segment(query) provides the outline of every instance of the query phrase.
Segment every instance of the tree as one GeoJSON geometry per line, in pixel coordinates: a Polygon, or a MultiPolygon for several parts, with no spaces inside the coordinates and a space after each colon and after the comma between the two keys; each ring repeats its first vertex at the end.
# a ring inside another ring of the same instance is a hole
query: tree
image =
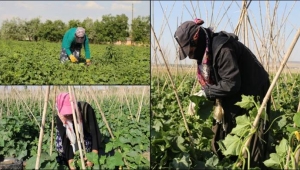
{"type": "Polygon", "coordinates": [[[142,17],[138,16],[137,18],[133,19],[132,24],[132,40],[136,42],[147,43],[145,44],[150,44],[150,17],[142,17]]]}
{"type": "Polygon", "coordinates": [[[53,23],[53,30],[52,34],[54,42],[55,41],[61,41],[64,35],[67,30],[67,26],[66,25],[63,21],[59,20],[55,20],[53,23]]]}
{"type": "Polygon", "coordinates": [[[29,21],[25,21],[25,25],[26,35],[29,40],[32,41],[32,40],[37,41],[38,39],[38,32],[40,28],[41,24],[40,18],[38,17],[39,18],[34,18],[29,21]]]}
{"type": "Polygon", "coordinates": [[[116,17],[112,16],[110,14],[108,15],[104,15],[102,16],[102,20],[99,26],[103,36],[103,41],[108,41],[112,43],[118,40],[124,40],[129,36],[128,29],[128,18],[127,16],[123,14],[121,15],[117,15],[116,17]]]}
{"type": "Polygon", "coordinates": [[[96,33],[94,29],[94,24],[92,19],[88,17],[89,18],[84,19],[81,25],[84,29],[85,28],[86,33],[88,36],[90,42],[93,42],[95,38],[96,33]]]}
{"type": "Polygon", "coordinates": [[[93,25],[93,29],[95,32],[94,39],[94,43],[102,43],[100,42],[104,40],[103,36],[104,38],[101,28],[101,22],[99,20],[95,20],[97,21],[94,21],[93,25]]]}
{"type": "Polygon", "coordinates": [[[24,40],[26,36],[25,35],[26,31],[25,30],[25,22],[19,18],[17,17],[16,19],[15,17],[10,20],[6,19],[8,20],[3,21],[1,28],[1,37],[3,37],[5,39],[22,40],[24,40]]]}
{"type": "Polygon", "coordinates": [[[51,20],[47,20],[41,27],[39,31],[39,35],[42,39],[50,41],[54,41],[56,42],[62,40],[64,34],[66,30],[66,28],[65,23],[64,23],[60,20],[55,20],[53,23],[51,20]]]}
{"type": "Polygon", "coordinates": [[[78,20],[73,20],[75,19],[71,20],[68,22],[68,28],[70,28],[77,27],[81,25],[81,22],[78,20]]]}

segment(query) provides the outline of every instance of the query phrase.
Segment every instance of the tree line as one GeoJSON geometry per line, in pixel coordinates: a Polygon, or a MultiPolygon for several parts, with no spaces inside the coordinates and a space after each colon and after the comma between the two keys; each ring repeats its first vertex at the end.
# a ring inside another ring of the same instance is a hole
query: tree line
{"type": "Polygon", "coordinates": [[[108,42],[112,43],[118,41],[125,41],[129,36],[133,42],[146,44],[150,44],[150,17],[148,16],[144,17],[140,16],[132,20],[131,30],[129,30],[128,18],[125,14],[113,16],[111,14],[107,15],[103,15],[101,21],[97,20],[94,21],[89,17],[81,21],[77,19],[69,20],[67,24],[60,20],[46,20],[43,24],[39,17],[28,20],[21,19],[16,17],[8,20],[3,21],[0,31],[0,38],[3,39],[22,40],[37,41],[44,40],[52,42],[58,42],[62,40],[63,36],[67,30],[73,27],[81,27],[85,28],[87,34],[90,42],[99,44],[108,42]]]}

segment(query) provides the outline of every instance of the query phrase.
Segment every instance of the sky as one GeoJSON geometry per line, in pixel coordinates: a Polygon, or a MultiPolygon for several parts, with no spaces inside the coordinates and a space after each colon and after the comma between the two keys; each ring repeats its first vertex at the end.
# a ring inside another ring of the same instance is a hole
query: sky
{"type": "Polygon", "coordinates": [[[150,1],[0,1],[0,25],[5,19],[10,19],[14,17],[20,17],[18,18],[29,20],[36,17],[41,17],[42,23],[48,19],[53,21],[59,19],[65,22],[74,19],[78,19],[81,21],[88,17],[94,20],[99,19],[97,20],[102,20],[102,15],[106,15],[110,14],[114,16],[124,14],[129,18],[129,24],[131,23],[132,13],[132,3],[133,5],[133,18],[136,18],[138,16],[150,16],[150,1]]]}
{"type": "MultiPolygon", "coordinates": [[[[224,31],[233,33],[239,19],[241,12],[242,1],[151,1],[151,23],[167,62],[171,64],[190,64],[194,63],[194,60],[186,59],[179,61],[177,57],[176,49],[177,43],[173,37],[178,26],[185,21],[192,20],[196,17],[204,20],[203,27],[208,27],[210,26],[214,28],[215,32],[224,31]]],[[[248,13],[252,24],[259,38],[262,38],[270,33],[270,25],[272,16],[276,16],[274,19],[275,24],[274,35],[277,34],[280,40],[278,44],[279,48],[283,54],[279,57],[283,58],[285,53],[289,47],[297,31],[300,27],[299,17],[300,15],[300,2],[290,1],[279,1],[277,8],[275,5],[275,1],[271,1],[267,2],[263,1],[252,1],[249,6],[248,13]],[[273,13],[273,11],[277,11],[275,15],[273,13]],[[280,34],[277,33],[280,30],[280,34]]],[[[153,46],[157,49],[157,43],[152,35],[151,40],[152,63],[157,63],[162,64],[164,63],[159,52],[155,53],[153,46]]],[[[298,55],[300,52],[300,42],[298,42],[295,47],[290,57],[289,61],[300,61],[300,57],[298,55]]],[[[249,45],[249,47],[256,55],[256,47],[249,45]]],[[[252,38],[248,38],[249,42],[253,44],[252,38]]],[[[243,38],[239,36],[241,42],[243,38]]],[[[257,49],[261,48],[259,45],[257,49]]]]}

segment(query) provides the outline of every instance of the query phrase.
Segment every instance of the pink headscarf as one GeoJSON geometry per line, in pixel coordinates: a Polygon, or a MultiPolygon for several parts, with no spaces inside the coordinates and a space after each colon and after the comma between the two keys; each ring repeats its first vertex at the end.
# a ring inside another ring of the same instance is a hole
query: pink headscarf
{"type": "Polygon", "coordinates": [[[72,110],[71,106],[70,97],[69,93],[61,93],[57,96],[56,101],[56,103],[59,114],[63,115],[63,116],[72,114],[72,110]]]}

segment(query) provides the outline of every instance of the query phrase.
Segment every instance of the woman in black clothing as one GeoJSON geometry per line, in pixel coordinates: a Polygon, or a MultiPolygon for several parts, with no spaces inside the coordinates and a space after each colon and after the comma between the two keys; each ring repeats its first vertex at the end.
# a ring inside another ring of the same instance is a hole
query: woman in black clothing
{"type": "MultiPolygon", "coordinates": [[[[59,161],[69,166],[70,169],[76,169],[72,165],[74,154],[78,149],[75,131],[73,118],[71,105],[69,93],[62,93],[57,96],[56,101],[56,106],[58,111],[58,115],[56,117],[57,124],[56,129],[57,129],[56,138],[56,148],[58,152],[59,156],[59,161]]],[[[92,107],[86,102],[77,102],[78,109],[81,114],[83,127],[84,141],[86,152],[93,152],[98,154],[100,147],[101,139],[102,137],[100,133],[98,125],[96,119],[95,113],[92,107]]],[[[88,161],[86,166],[92,166],[92,163],[88,161]]]]}
{"type": "MultiPolygon", "coordinates": [[[[212,141],[212,150],[221,160],[224,156],[219,149],[217,142],[224,139],[236,125],[235,117],[246,114],[245,110],[234,104],[242,100],[241,95],[251,95],[256,97],[255,99],[261,103],[270,85],[268,74],[256,57],[245,45],[240,42],[235,34],[223,31],[214,33],[211,29],[202,27],[204,21],[200,19],[196,19],[193,21],[187,21],[181,24],[176,31],[174,37],[177,41],[180,47],[179,54],[181,61],[187,57],[197,61],[197,76],[202,88],[196,95],[203,96],[210,100],[215,101],[223,106],[223,112],[217,112],[222,114],[214,115],[214,125],[212,129],[214,133],[212,141]]],[[[263,163],[267,156],[268,136],[266,132],[268,128],[268,117],[261,118],[257,132],[252,139],[250,146],[250,165],[256,166],[262,169],[266,168],[263,163]]],[[[266,109],[267,117],[270,113],[270,102],[268,102],[266,109]]]]}

